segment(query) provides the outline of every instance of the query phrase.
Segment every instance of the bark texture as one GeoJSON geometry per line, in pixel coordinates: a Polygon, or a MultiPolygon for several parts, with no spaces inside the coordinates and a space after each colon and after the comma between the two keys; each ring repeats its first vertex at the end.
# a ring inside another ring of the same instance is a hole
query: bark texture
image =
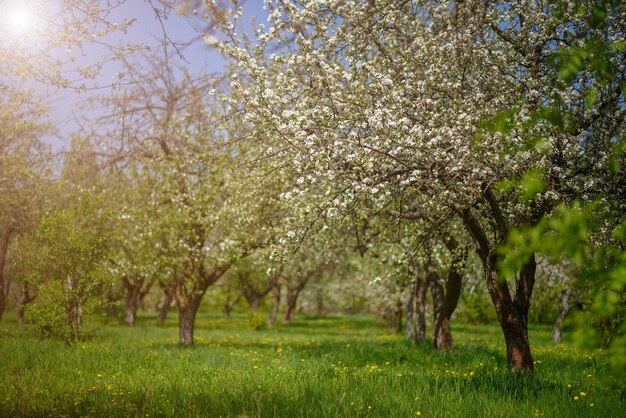
{"type": "Polygon", "coordinates": [[[431,264],[428,268],[427,280],[430,287],[433,300],[433,344],[436,351],[451,351],[453,347],[452,337],[449,325],[449,318],[446,314],[445,299],[445,293],[440,276],[435,266],[431,264]]]}
{"type": "MultiPolygon", "coordinates": [[[[454,210],[458,213],[464,224],[477,246],[477,252],[482,262],[485,280],[497,317],[505,338],[508,366],[510,371],[534,373],[533,359],[528,338],[528,313],[534,285],[536,268],[535,254],[531,256],[529,260],[520,270],[516,283],[515,299],[511,295],[507,281],[499,277],[497,269],[497,264],[500,260],[495,250],[496,244],[492,245],[483,226],[476,217],[470,207],[453,206],[454,210]]],[[[508,233],[506,221],[493,194],[488,187],[483,194],[490,209],[500,241],[504,240],[508,233]]]]}

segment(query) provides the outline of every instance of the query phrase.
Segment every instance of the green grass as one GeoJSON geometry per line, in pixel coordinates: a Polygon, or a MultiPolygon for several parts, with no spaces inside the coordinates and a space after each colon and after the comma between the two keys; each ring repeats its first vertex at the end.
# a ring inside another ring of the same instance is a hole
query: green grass
{"type": "Polygon", "coordinates": [[[456,350],[452,353],[434,353],[429,344],[416,345],[386,331],[370,317],[302,318],[287,326],[257,331],[248,328],[246,319],[238,316],[230,320],[204,315],[198,317],[195,347],[185,348],[177,346],[177,329],[174,314],[164,328],[155,327],[153,317],[144,316],[133,329],[111,324],[101,328],[98,338],[70,348],[57,341],[46,341],[25,335],[13,324],[14,318],[7,314],[0,325],[0,416],[188,416],[333,417],[365,416],[414,417],[419,410],[422,417],[533,417],[613,417],[622,416],[626,403],[623,397],[608,388],[607,383],[614,379],[601,352],[582,352],[568,344],[552,345],[549,341],[550,327],[532,327],[531,336],[536,362],[536,375],[532,378],[507,373],[501,332],[496,325],[475,326],[452,324],[456,350]]]}

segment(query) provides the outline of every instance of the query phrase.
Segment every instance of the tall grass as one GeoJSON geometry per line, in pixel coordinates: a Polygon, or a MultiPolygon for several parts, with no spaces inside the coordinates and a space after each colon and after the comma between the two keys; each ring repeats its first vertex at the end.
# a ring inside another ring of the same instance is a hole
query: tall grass
{"type": "Polygon", "coordinates": [[[227,320],[206,315],[198,318],[195,347],[185,348],[177,346],[177,330],[174,318],[162,328],[154,326],[154,317],[143,316],[134,329],[112,324],[102,327],[98,338],[70,347],[56,341],[47,341],[26,335],[13,325],[9,314],[0,327],[0,416],[177,416],[232,417],[247,416],[303,417],[366,416],[406,417],[419,415],[426,417],[533,417],[611,417],[624,416],[625,399],[607,384],[620,377],[612,375],[601,352],[582,352],[567,343],[556,345],[549,343],[549,327],[530,327],[536,362],[536,375],[532,378],[507,373],[501,332],[496,325],[476,326],[453,324],[456,349],[453,353],[434,353],[429,343],[417,345],[404,340],[401,335],[390,334],[370,317],[303,318],[276,329],[251,330],[243,316],[227,320]]]}

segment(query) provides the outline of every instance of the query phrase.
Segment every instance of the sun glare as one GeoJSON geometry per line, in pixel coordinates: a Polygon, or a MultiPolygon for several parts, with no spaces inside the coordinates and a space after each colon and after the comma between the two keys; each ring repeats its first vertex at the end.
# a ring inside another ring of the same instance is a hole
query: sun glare
{"type": "Polygon", "coordinates": [[[0,24],[3,32],[13,37],[26,36],[36,24],[37,17],[35,13],[22,2],[11,2],[0,6],[3,10],[3,16],[0,20],[0,24]]]}

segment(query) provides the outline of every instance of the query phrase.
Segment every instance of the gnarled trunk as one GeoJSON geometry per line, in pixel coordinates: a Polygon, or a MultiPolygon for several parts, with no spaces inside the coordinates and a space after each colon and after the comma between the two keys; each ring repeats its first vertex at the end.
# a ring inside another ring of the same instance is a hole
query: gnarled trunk
{"type": "Polygon", "coordinates": [[[295,285],[287,284],[286,304],[285,315],[284,313],[283,323],[286,324],[292,320],[296,310],[297,300],[301,292],[307,284],[309,277],[299,278],[295,285]]]}
{"type": "Polygon", "coordinates": [[[179,324],[179,343],[185,346],[189,346],[193,344],[194,329],[195,323],[195,319],[202,297],[201,295],[194,295],[185,303],[181,303],[178,300],[179,324]]]}
{"type": "Polygon", "coordinates": [[[281,296],[281,286],[277,284],[271,288],[271,292],[273,301],[269,312],[268,321],[268,326],[272,327],[275,325],[278,315],[280,306],[281,296]]]}
{"type": "Polygon", "coordinates": [[[569,303],[569,297],[571,292],[570,288],[565,290],[560,293],[560,301],[562,309],[560,313],[556,319],[554,324],[552,340],[555,343],[561,343],[563,321],[569,312],[570,308],[569,303]]]}
{"type": "Polygon", "coordinates": [[[173,290],[169,289],[164,292],[164,296],[160,308],[159,306],[159,311],[157,319],[157,326],[163,326],[169,312],[173,298],[173,290]]]}
{"type": "Polygon", "coordinates": [[[431,265],[428,268],[427,278],[431,291],[433,302],[433,342],[434,348],[438,351],[451,351],[453,347],[452,337],[449,325],[449,318],[446,314],[444,288],[442,284],[438,273],[435,266],[431,265]]]}
{"type": "Polygon", "coordinates": [[[507,360],[510,371],[533,373],[534,368],[528,335],[528,311],[536,267],[534,255],[521,270],[519,275],[515,300],[511,298],[507,282],[499,280],[496,268],[498,259],[496,255],[490,255],[485,263],[488,289],[495,308],[498,320],[504,334],[507,351],[507,360]]]}
{"type": "Polygon", "coordinates": [[[287,301],[284,315],[282,323],[288,324],[293,318],[296,308],[297,300],[299,293],[300,292],[287,288],[287,301]]]}
{"type": "MultiPolygon", "coordinates": [[[[497,263],[499,259],[482,225],[469,207],[453,206],[463,221],[464,225],[473,238],[477,246],[477,251],[482,261],[485,280],[491,299],[496,311],[497,317],[505,338],[508,366],[510,371],[534,373],[533,360],[528,339],[527,320],[535,279],[536,263],[534,253],[519,273],[516,285],[515,299],[512,298],[506,280],[500,280],[497,270],[497,263]]],[[[498,203],[490,189],[486,187],[484,195],[490,207],[496,226],[497,230],[502,238],[506,237],[508,230],[505,217],[501,212],[498,203]]]]}
{"type": "Polygon", "coordinates": [[[141,277],[135,277],[131,278],[127,276],[124,276],[122,281],[125,289],[125,302],[126,314],[124,320],[125,325],[133,326],[136,320],[137,312],[141,303],[150,290],[151,284],[141,277]]]}

